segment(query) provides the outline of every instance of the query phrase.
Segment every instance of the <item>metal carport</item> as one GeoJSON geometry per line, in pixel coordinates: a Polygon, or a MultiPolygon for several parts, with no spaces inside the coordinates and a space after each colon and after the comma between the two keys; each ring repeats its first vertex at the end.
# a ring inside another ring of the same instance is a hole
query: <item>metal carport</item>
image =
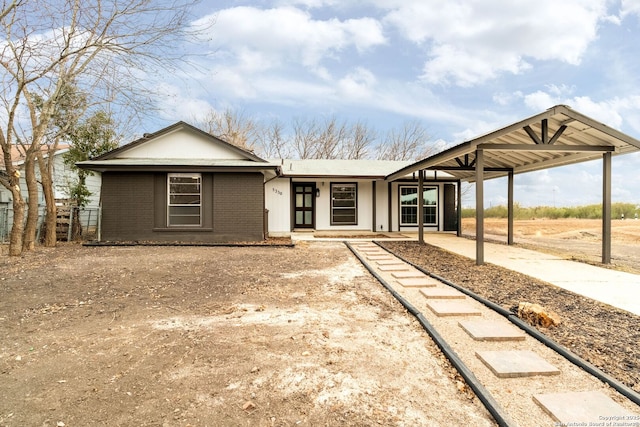
{"type": "MultiPolygon", "coordinates": [[[[409,173],[426,170],[446,171],[461,181],[475,182],[476,194],[476,264],[484,265],[484,180],[508,176],[508,244],[513,244],[513,176],[517,174],[584,162],[601,158],[603,162],[602,263],[609,264],[611,259],[611,156],[640,151],[640,141],[594,120],[564,105],[557,105],[541,113],[458,145],[410,165],[387,176],[386,180],[393,181],[409,173]]],[[[461,197],[458,189],[458,232],[460,235],[461,197]]],[[[419,227],[419,239],[423,242],[423,230],[419,227]]],[[[418,217],[422,217],[420,203],[418,217]]]]}

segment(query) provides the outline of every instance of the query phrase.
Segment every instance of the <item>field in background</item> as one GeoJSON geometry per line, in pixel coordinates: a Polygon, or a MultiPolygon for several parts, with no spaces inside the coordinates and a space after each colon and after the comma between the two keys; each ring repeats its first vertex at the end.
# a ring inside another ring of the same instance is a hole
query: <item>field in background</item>
{"type": "MultiPolygon", "coordinates": [[[[516,203],[514,205],[514,218],[521,220],[548,219],[602,219],[602,204],[597,204],[572,207],[553,207],[549,206],[523,207],[516,203]]],[[[612,218],[617,219],[633,219],[640,216],[640,205],[629,203],[613,203],[611,208],[612,212],[612,218]]],[[[507,207],[500,205],[485,209],[485,218],[507,218],[507,207]]],[[[463,208],[462,213],[463,218],[471,218],[475,217],[475,209],[463,208]]]]}
{"type": "MultiPolygon", "coordinates": [[[[514,239],[516,244],[541,248],[563,257],[597,263],[601,262],[602,246],[602,221],[598,219],[538,219],[514,220],[514,239]]],[[[616,219],[611,221],[612,227],[612,264],[622,269],[640,273],[640,219],[616,219]]],[[[507,218],[485,218],[484,222],[485,238],[505,242],[507,238],[507,218]]],[[[475,236],[475,218],[463,218],[462,223],[463,235],[475,236]]]]}

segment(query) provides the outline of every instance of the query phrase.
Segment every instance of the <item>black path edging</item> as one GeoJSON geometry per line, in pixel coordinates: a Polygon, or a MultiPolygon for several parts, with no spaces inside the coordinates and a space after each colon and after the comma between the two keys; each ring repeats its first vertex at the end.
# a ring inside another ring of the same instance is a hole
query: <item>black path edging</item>
{"type": "Polygon", "coordinates": [[[499,426],[504,427],[516,426],[516,423],[512,421],[502,408],[484,386],[480,382],[473,373],[464,363],[455,352],[428,321],[421,312],[410,303],[396,291],[375,271],[362,258],[346,240],[344,243],[370,273],[416,318],[423,328],[435,342],[450,362],[463,378],[498,424],[499,426]]]}
{"type": "Polygon", "coordinates": [[[287,243],[270,244],[250,243],[206,243],[184,242],[84,242],[81,246],[92,247],[121,247],[144,246],[155,246],[160,247],[164,246],[179,247],[246,247],[289,248],[295,247],[294,243],[287,244],[287,243]]]}
{"type": "Polygon", "coordinates": [[[409,261],[385,248],[379,242],[374,241],[378,246],[427,275],[436,279],[464,293],[479,302],[499,313],[505,317],[511,322],[539,341],[559,354],[572,363],[610,386],[636,404],[640,406],[640,394],[620,382],[616,379],[556,342],[503,307],[459,285],[453,283],[409,261]]]}

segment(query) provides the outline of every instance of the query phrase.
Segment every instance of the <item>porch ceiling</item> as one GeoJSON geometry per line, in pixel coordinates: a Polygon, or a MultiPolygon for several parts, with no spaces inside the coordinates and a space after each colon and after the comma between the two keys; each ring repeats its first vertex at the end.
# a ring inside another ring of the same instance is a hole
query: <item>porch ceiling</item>
{"type": "Polygon", "coordinates": [[[640,151],[640,141],[594,120],[564,105],[558,105],[529,118],[463,143],[401,169],[387,176],[386,179],[392,181],[419,170],[443,170],[461,180],[472,182],[476,180],[475,163],[476,150],[482,149],[484,153],[484,178],[489,179],[507,175],[510,170],[517,174],[588,161],[602,158],[603,153],[610,152],[615,155],[640,151]]]}

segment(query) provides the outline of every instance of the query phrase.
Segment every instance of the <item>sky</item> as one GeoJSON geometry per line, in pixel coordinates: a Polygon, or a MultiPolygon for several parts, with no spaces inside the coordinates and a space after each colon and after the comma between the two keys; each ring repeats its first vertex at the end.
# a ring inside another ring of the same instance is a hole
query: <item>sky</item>
{"type": "MultiPolygon", "coordinates": [[[[195,66],[157,81],[159,115],[146,131],[152,132],[178,120],[193,121],[208,111],[232,109],[259,120],[277,119],[289,124],[293,119],[334,117],[352,122],[363,121],[382,133],[410,120],[420,120],[428,131],[434,144],[446,148],[538,113],[561,103],[640,140],[640,1],[636,0],[446,0],[204,0],[195,10],[193,28],[207,27],[194,45],[180,47],[196,53],[195,66]]],[[[523,206],[572,206],[602,202],[602,161],[515,176],[515,201],[523,206]]],[[[640,204],[640,155],[613,157],[613,201],[640,204]]],[[[507,192],[504,178],[485,183],[485,206],[505,204],[507,192]]],[[[466,198],[465,206],[474,203],[466,198]]]]}

